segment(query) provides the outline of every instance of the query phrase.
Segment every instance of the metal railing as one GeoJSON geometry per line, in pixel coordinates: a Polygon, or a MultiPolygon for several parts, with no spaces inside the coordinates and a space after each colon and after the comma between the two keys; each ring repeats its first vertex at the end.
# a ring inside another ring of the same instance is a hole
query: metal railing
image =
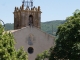
{"type": "Polygon", "coordinates": [[[2,22],[4,27],[5,27],[5,24],[0,18],[0,22],[2,22]]]}

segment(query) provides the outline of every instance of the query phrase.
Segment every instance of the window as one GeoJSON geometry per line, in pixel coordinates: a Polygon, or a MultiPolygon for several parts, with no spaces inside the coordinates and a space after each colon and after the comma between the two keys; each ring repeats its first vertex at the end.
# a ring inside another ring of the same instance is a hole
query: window
{"type": "Polygon", "coordinates": [[[34,52],[34,49],[31,47],[28,48],[28,53],[31,54],[34,52]]]}
{"type": "Polygon", "coordinates": [[[32,38],[30,36],[28,39],[28,43],[29,45],[33,45],[32,38]]]}

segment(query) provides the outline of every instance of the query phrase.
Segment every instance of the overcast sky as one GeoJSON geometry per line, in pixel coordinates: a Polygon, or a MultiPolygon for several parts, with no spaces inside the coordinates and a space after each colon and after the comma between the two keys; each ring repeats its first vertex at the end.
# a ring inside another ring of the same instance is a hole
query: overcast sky
{"type": "MultiPolygon", "coordinates": [[[[34,0],[34,6],[37,6],[35,7],[40,6],[41,6],[42,15],[41,16],[41,21],[44,22],[54,20],[64,20],[67,18],[65,17],[71,16],[73,12],[77,9],[80,9],[80,0],[34,0]]],[[[1,18],[4,22],[5,23],[13,23],[14,21],[14,15],[13,14],[15,6],[20,7],[22,4],[22,0],[0,0],[0,20],[1,18]]]]}

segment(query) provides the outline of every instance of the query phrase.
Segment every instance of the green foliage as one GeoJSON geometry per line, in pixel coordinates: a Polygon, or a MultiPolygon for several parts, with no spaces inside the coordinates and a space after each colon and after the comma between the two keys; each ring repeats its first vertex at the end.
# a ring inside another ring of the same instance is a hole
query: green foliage
{"type": "Polygon", "coordinates": [[[47,50],[43,52],[39,54],[38,54],[35,60],[44,60],[45,58],[49,58],[50,52],[49,54],[49,50],[48,52],[47,50]]]}
{"type": "Polygon", "coordinates": [[[58,30],[56,34],[57,35],[56,42],[56,46],[53,48],[52,48],[50,56],[50,60],[64,59],[75,60],[80,60],[80,10],[76,10],[73,15],[73,16],[68,17],[66,20],[66,22],[58,27],[58,30]]]}
{"type": "Polygon", "coordinates": [[[27,60],[27,56],[26,52],[23,51],[23,49],[21,49],[17,52],[15,49],[14,44],[15,44],[14,39],[11,33],[9,32],[4,31],[4,29],[0,23],[0,60],[27,60]],[[21,54],[18,53],[23,53],[21,54]]]}
{"type": "Polygon", "coordinates": [[[28,60],[27,57],[28,59],[26,52],[22,49],[24,48],[22,48],[18,50],[17,55],[18,60],[28,60]]]}

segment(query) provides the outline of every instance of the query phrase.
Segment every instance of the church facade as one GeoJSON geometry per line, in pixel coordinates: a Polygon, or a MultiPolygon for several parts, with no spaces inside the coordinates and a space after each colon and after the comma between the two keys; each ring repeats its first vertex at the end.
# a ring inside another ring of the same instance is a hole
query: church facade
{"type": "Polygon", "coordinates": [[[24,9],[24,4],[21,5],[23,6],[19,7],[21,8],[15,7],[14,13],[13,11],[14,15],[14,30],[11,30],[12,33],[14,37],[16,44],[15,46],[17,50],[18,49],[21,47],[25,48],[24,49],[28,54],[28,60],[35,60],[35,59],[39,53],[45,52],[44,51],[49,49],[51,47],[55,45],[54,41],[54,37],[53,36],[46,33],[41,30],[41,13],[42,13],[40,9],[40,6],[39,6],[36,8],[37,7],[29,8],[29,6],[24,9]]]}

